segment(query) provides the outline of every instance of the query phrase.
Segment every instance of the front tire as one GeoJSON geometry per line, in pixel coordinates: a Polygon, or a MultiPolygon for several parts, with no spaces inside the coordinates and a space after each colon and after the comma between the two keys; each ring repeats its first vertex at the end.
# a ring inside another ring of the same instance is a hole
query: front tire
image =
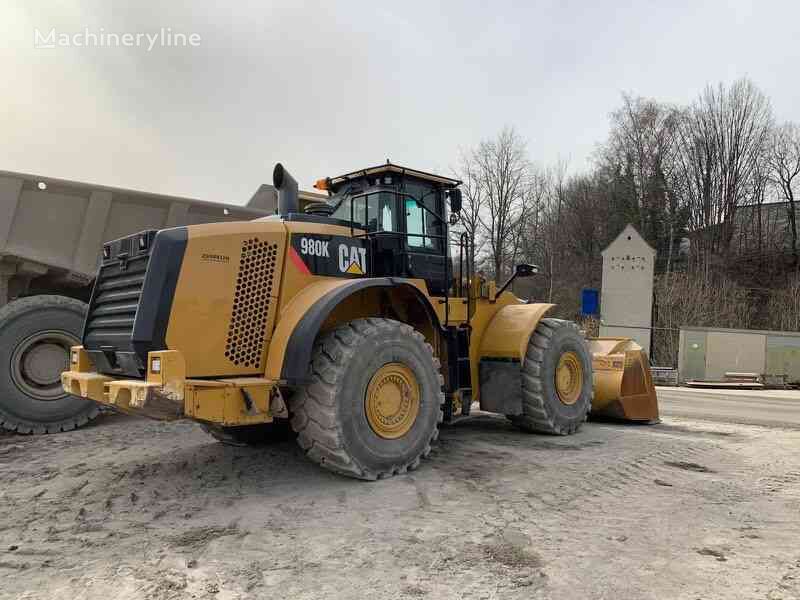
{"type": "Polygon", "coordinates": [[[593,392],[592,362],[588,346],[575,323],[559,319],[547,318],[540,321],[530,339],[525,358],[522,365],[522,415],[508,415],[510,420],[522,430],[559,435],[571,434],[578,430],[590,411],[593,392]]]}
{"type": "Polygon", "coordinates": [[[311,382],[298,391],[290,402],[293,429],[298,433],[298,443],[310,459],[327,469],[354,478],[373,480],[412,470],[430,453],[432,443],[438,438],[438,424],[442,421],[443,385],[439,362],[424,337],[410,326],[390,319],[371,318],[355,320],[321,336],[316,342],[312,362],[311,382]]]}

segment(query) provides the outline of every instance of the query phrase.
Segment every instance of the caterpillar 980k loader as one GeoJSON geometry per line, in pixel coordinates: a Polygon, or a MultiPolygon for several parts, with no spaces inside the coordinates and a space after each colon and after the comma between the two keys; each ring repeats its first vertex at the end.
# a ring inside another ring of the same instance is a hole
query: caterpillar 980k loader
{"type": "Polygon", "coordinates": [[[72,348],[70,370],[61,374],[64,391],[131,413],[162,419],[193,418],[219,439],[238,443],[257,441],[290,424],[307,455],[322,466],[348,476],[369,480],[415,469],[437,438],[440,423],[468,413],[474,400],[482,410],[503,414],[525,431],[570,435],[580,427],[592,409],[616,417],[650,421],[659,417],[645,353],[629,340],[586,340],[574,323],[544,316],[554,305],[522,301],[507,290],[514,277],[532,276],[537,268],[522,264],[502,287],[475,276],[466,235],[457,246],[458,268],[452,259],[447,226],[457,221],[461,203],[459,181],[387,163],[316,183],[329,194],[329,201],[298,209],[298,183],[278,164],[272,177],[279,192],[279,214],[245,222],[207,224],[145,232],[105,244],[80,346],[72,348]]]}

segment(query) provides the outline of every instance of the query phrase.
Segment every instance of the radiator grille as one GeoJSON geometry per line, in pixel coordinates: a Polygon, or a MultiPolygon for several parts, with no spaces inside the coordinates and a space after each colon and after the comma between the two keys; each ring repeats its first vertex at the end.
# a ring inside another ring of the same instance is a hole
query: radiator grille
{"type": "Polygon", "coordinates": [[[146,273],[149,255],[143,254],[130,260],[126,263],[118,262],[103,265],[100,269],[84,331],[84,345],[92,349],[107,348],[130,350],[133,327],[146,273]]]}
{"type": "Polygon", "coordinates": [[[265,336],[265,330],[269,314],[278,249],[278,245],[252,238],[244,241],[242,245],[235,295],[226,343],[225,355],[235,366],[260,368],[265,336]]]}

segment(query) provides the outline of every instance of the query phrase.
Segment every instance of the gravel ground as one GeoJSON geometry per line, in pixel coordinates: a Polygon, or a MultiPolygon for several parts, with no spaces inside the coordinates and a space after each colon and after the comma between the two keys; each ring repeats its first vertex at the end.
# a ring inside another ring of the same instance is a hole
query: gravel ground
{"type": "Polygon", "coordinates": [[[652,427],[591,423],[569,438],[525,435],[500,418],[481,414],[443,430],[437,450],[416,472],[373,484],[336,477],[307,462],[291,440],[253,449],[219,445],[192,423],[159,423],[112,414],[80,431],[41,437],[0,435],[0,597],[28,599],[339,598],[687,598],[800,598],[800,431],[669,418],[652,427]]]}

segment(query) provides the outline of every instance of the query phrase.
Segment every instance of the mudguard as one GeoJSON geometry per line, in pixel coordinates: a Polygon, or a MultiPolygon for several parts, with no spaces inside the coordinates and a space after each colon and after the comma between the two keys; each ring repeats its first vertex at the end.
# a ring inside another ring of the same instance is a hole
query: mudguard
{"type": "Polygon", "coordinates": [[[509,415],[520,414],[522,409],[521,390],[521,366],[525,356],[530,338],[544,315],[555,305],[540,303],[538,304],[514,304],[503,307],[489,321],[481,338],[477,360],[473,366],[478,368],[477,377],[479,384],[479,398],[481,409],[486,411],[509,415]]]}
{"type": "Polygon", "coordinates": [[[381,287],[390,288],[403,287],[411,290],[425,308],[431,321],[438,329],[439,323],[435,311],[428,300],[418,288],[402,278],[385,277],[362,279],[325,279],[308,285],[292,299],[281,314],[270,342],[265,377],[269,379],[282,381],[289,385],[300,385],[308,381],[313,346],[324,322],[334,309],[348,297],[364,289],[381,287]]]}
{"type": "Polygon", "coordinates": [[[535,303],[533,304],[520,304],[508,305],[500,309],[489,322],[481,340],[479,354],[479,359],[488,358],[515,359],[522,362],[527,351],[528,343],[540,320],[555,304],[535,303]]]}

